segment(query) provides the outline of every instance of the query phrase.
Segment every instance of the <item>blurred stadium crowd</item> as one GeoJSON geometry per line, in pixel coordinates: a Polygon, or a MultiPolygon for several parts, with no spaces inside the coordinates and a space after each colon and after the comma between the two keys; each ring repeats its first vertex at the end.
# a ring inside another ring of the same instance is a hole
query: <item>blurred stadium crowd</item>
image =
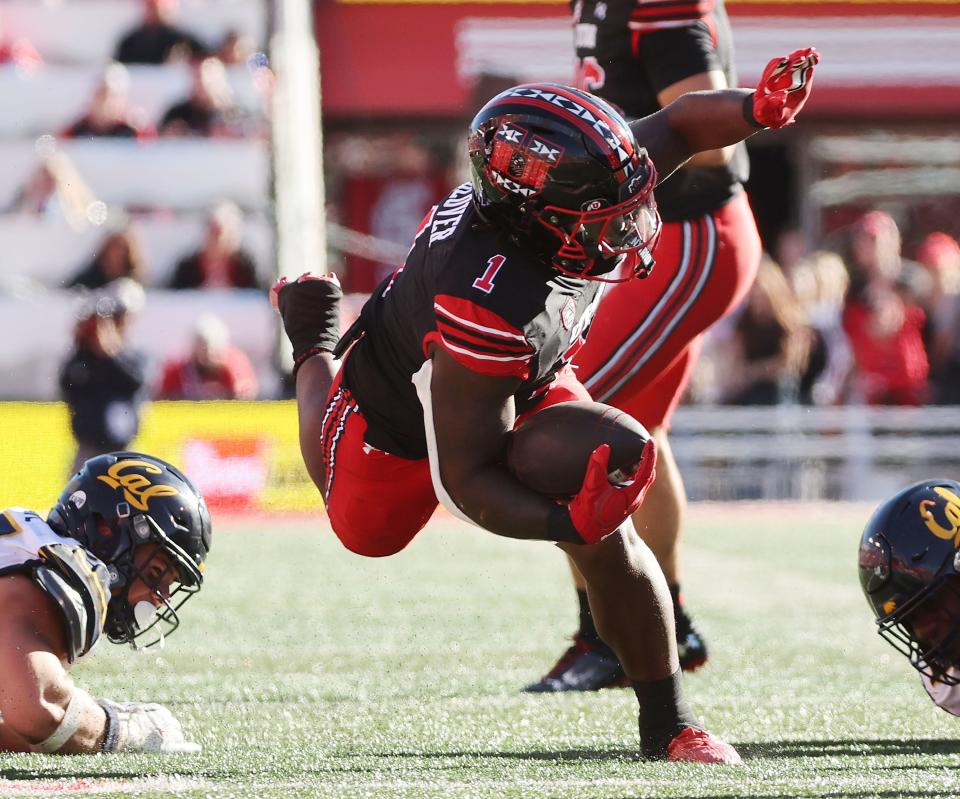
{"type": "MultiPolygon", "coordinates": [[[[0,248],[8,262],[0,273],[0,304],[13,330],[30,323],[35,331],[26,339],[0,341],[5,398],[91,402],[89,390],[74,392],[79,366],[100,359],[120,395],[97,400],[104,407],[118,399],[136,406],[148,398],[192,399],[273,398],[286,394],[277,354],[277,328],[264,294],[277,268],[271,202],[269,106],[273,79],[267,55],[268,6],[255,0],[10,0],[0,7],[0,97],[19,112],[0,121],[0,162],[8,178],[0,195],[0,248]]],[[[960,254],[955,230],[901,234],[899,209],[860,208],[855,219],[816,242],[793,230],[777,230],[750,296],[736,314],[712,331],[686,401],[692,404],[924,405],[960,403],[960,254]]],[[[331,265],[350,293],[346,321],[383,274],[396,268],[424,211],[465,174],[459,136],[395,129],[376,135],[342,126],[328,136],[325,158],[331,265]]],[[[118,445],[137,428],[128,424],[118,445]]]]}
{"type": "Polygon", "coordinates": [[[212,2],[201,0],[99,0],[50,4],[13,1],[0,7],[0,97],[19,112],[0,123],[0,160],[8,177],[0,201],[0,240],[7,263],[0,276],[0,299],[6,311],[36,329],[27,340],[7,341],[2,349],[7,398],[49,399],[90,356],[117,367],[138,402],[147,397],[202,399],[270,397],[278,391],[274,353],[277,333],[263,292],[275,270],[269,204],[269,107],[272,76],[265,56],[266,10],[260,2],[212,2]],[[50,364],[52,352],[61,355],[61,364],[50,364]],[[50,324],[34,324],[40,313],[50,324]]]}

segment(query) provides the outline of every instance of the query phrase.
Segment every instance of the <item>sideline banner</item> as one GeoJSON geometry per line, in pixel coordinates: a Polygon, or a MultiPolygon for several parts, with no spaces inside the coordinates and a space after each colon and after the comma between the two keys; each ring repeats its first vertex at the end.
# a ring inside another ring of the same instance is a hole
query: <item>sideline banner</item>
{"type": "MultiPolygon", "coordinates": [[[[162,458],[181,468],[207,498],[213,512],[315,512],[322,509],[321,498],[304,469],[299,450],[296,406],[293,401],[261,402],[154,402],[144,407],[140,434],[129,446],[162,458]]],[[[45,514],[64,486],[75,451],[67,410],[62,403],[0,402],[0,508],[18,504],[45,514]]]]}

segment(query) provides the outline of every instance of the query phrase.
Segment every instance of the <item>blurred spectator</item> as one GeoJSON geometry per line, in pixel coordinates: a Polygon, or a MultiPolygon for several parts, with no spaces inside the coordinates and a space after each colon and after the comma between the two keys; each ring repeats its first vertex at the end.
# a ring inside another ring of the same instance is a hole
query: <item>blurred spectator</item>
{"type": "Polygon", "coordinates": [[[115,302],[115,311],[114,316],[116,324],[122,335],[126,335],[130,323],[139,315],[145,304],[146,294],[142,284],[128,277],[121,277],[112,281],[103,288],[102,293],[115,302]]]}
{"type": "Polygon", "coordinates": [[[22,37],[11,37],[7,35],[2,17],[0,17],[0,65],[10,64],[25,72],[31,72],[42,66],[44,60],[29,40],[22,37]]]}
{"type": "Polygon", "coordinates": [[[231,202],[223,202],[216,207],[208,217],[205,236],[200,249],[179,262],[169,285],[173,289],[214,288],[259,288],[254,261],[241,246],[243,220],[239,208],[231,202]]]}
{"type": "Polygon", "coordinates": [[[215,54],[225,66],[242,66],[247,64],[249,58],[256,51],[256,46],[252,37],[235,30],[230,30],[226,32],[215,54]]]}
{"type": "Polygon", "coordinates": [[[185,358],[168,361],[163,367],[161,381],[156,393],[158,398],[166,399],[208,400],[225,399],[255,399],[258,388],[256,377],[250,361],[242,351],[230,344],[228,328],[219,317],[208,314],[198,319],[194,332],[190,353],[185,358]]]}
{"type": "Polygon", "coordinates": [[[64,220],[75,230],[84,230],[90,222],[90,216],[100,204],[91,190],[66,154],[54,150],[43,159],[18,192],[7,212],[29,214],[64,220]]]}
{"type": "Polygon", "coordinates": [[[916,254],[916,259],[931,274],[930,316],[928,330],[928,351],[930,362],[931,401],[940,404],[960,404],[960,246],[954,237],[942,232],[936,232],[928,235],[921,243],[916,254]]]}
{"type": "Polygon", "coordinates": [[[756,280],[736,321],[732,340],[735,360],[727,387],[727,403],[737,405],[772,405],[797,398],[797,384],[808,354],[808,333],[799,304],[779,265],[766,257],[761,263],[756,280]]]}
{"type": "Polygon", "coordinates": [[[122,38],[116,49],[115,60],[122,63],[161,64],[173,61],[181,61],[204,57],[207,49],[195,36],[173,24],[178,12],[179,0],[143,0],[144,14],[142,22],[122,38]]]}
{"type": "Polygon", "coordinates": [[[843,325],[854,355],[853,399],[873,404],[918,405],[926,400],[929,365],[923,341],[925,315],[904,286],[900,248],[901,239],[896,223],[888,214],[878,211],[872,211],[865,214],[852,225],[849,231],[847,264],[851,282],[843,315],[843,325]]]}
{"type": "Polygon", "coordinates": [[[800,230],[793,228],[786,228],[777,237],[774,249],[774,259],[788,279],[792,281],[793,271],[809,251],[807,247],[804,235],[800,230]]]}
{"type": "Polygon", "coordinates": [[[843,401],[847,381],[852,365],[852,355],[842,324],[842,314],[849,282],[849,276],[840,255],[827,251],[818,251],[797,262],[791,276],[791,282],[810,331],[810,354],[800,380],[799,393],[801,402],[819,405],[833,405],[843,401]]]}
{"type": "Polygon", "coordinates": [[[63,135],[68,138],[91,137],[140,137],[149,132],[136,123],[128,102],[129,86],[130,81],[126,67],[119,63],[112,63],[107,67],[85,114],[64,131],[63,135]]]}
{"type": "Polygon", "coordinates": [[[103,240],[90,263],[85,267],[67,283],[67,288],[77,288],[98,289],[120,278],[129,278],[142,285],[145,278],[145,270],[141,248],[133,232],[129,227],[109,233],[103,240]]]}
{"type": "Polygon", "coordinates": [[[72,472],[85,460],[98,454],[125,449],[138,432],[144,384],[144,359],[141,354],[130,349],[125,340],[128,311],[115,297],[99,292],[87,299],[81,309],[74,333],[74,349],[62,366],[59,380],[62,397],[69,409],[72,431],[77,444],[77,451],[72,472]]]}
{"type": "Polygon", "coordinates": [[[224,66],[218,58],[210,57],[192,66],[192,83],[189,97],[168,109],[163,116],[159,127],[161,136],[188,136],[237,137],[253,132],[247,124],[250,119],[233,101],[233,94],[224,66]]]}

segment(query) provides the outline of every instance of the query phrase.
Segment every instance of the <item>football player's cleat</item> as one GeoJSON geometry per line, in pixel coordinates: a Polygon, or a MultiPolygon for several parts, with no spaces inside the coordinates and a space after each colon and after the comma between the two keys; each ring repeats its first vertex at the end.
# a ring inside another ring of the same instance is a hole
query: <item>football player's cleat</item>
{"type": "Polygon", "coordinates": [[[667,748],[667,760],[674,762],[684,762],[715,763],[733,765],[742,763],[741,757],[733,746],[707,731],[692,727],[687,727],[674,737],[667,748]]]}
{"type": "Polygon", "coordinates": [[[540,680],[525,687],[524,692],[537,693],[574,691],[592,691],[610,687],[626,687],[629,683],[617,658],[605,645],[590,643],[577,634],[573,637],[573,643],[560,658],[553,668],[540,680]]]}
{"type": "Polygon", "coordinates": [[[679,661],[681,669],[686,672],[692,672],[705,665],[708,659],[708,649],[703,637],[694,626],[683,605],[674,602],[674,610],[676,626],[676,633],[679,661]]]}

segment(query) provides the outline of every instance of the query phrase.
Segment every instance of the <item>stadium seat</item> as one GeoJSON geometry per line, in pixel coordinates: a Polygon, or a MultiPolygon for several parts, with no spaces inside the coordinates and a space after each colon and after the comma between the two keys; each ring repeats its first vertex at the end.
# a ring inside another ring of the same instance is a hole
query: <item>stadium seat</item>
{"type": "MultiPolygon", "coordinates": [[[[204,209],[225,198],[233,200],[246,209],[263,209],[269,200],[269,144],[259,141],[200,139],[176,139],[141,142],[119,139],[90,139],[61,142],[58,146],[71,160],[96,197],[110,205],[139,208],[204,209]]],[[[40,163],[34,142],[20,140],[0,141],[0,171],[5,178],[0,187],[0,208],[9,208],[20,188],[40,163]]]]}
{"type": "MultiPolygon", "coordinates": [[[[103,74],[103,64],[72,66],[46,64],[34,72],[25,73],[10,65],[0,66],[0,95],[8,108],[17,108],[17,114],[0,115],[0,138],[36,136],[42,134],[59,134],[83,114],[103,74]]],[[[190,93],[191,81],[189,67],[183,63],[162,66],[130,65],[128,69],[130,79],[129,100],[137,121],[155,126],[169,107],[185,98],[190,93]]],[[[255,89],[250,71],[243,67],[228,67],[228,76],[236,105],[250,115],[263,112],[261,99],[255,89]]]]}
{"type": "MultiPolygon", "coordinates": [[[[93,255],[107,231],[103,228],[90,226],[78,233],[62,220],[23,215],[0,215],[0,252],[7,253],[6,274],[52,289],[60,287],[83,267],[93,255]]],[[[142,247],[148,286],[161,287],[167,283],[178,260],[198,247],[204,234],[205,214],[193,212],[174,216],[161,215],[135,219],[131,226],[142,247]]],[[[252,256],[265,285],[275,270],[275,256],[272,227],[263,214],[251,214],[245,218],[243,246],[252,256]]]]}
{"type": "MultiPolygon", "coordinates": [[[[4,25],[11,35],[24,37],[30,40],[48,63],[81,64],[104,64],[112,58],[117,43],[124,34],[138,23],[142,14],[140,0],[84,0],[80,2],[39,2],[35,0],[5,0],[3,7],[4,25]]],[[[253,2],[232,2],[228,0],[181,0],[178,24],[194,33],[202,41],[212,46],[219,43],[225,31],[233,29],[251,36],[258,43],[265,42],[266,22],[265,4],[253,2]]]]}

